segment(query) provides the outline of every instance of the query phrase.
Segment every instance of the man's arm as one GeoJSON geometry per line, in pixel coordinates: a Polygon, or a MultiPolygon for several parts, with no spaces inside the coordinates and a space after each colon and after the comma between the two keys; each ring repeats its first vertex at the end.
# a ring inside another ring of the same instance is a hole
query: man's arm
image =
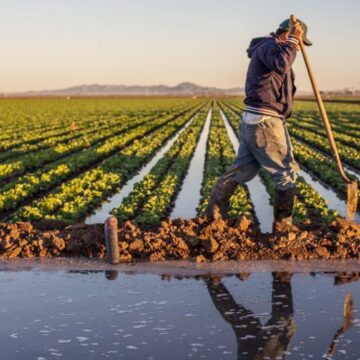
{"type": "Polygon", "coordinates": [[[258,55],[260,59],[269,70],[274,71],[280,74],[284,74],[290,71],[291,67],[294,62],[296,57],[298,41],[294,37],[289,37],[284,46],[280,47],[275,44],[270,44],[266,46],[259,47],[258,55]]]}
{"type": "Polygon", "coordinates": [[[271,44],[259,48],[259,56],[261,60],[270,70],[275,71],[280,74],[283,74],[289,72],[295,60],[298,47],[299,47],[299,42],[303,35],[303,31],[302,27],[300,23],[296,23],[291,30],[287,40],[284,45],[280,47],[275,44],[271,44]]]}

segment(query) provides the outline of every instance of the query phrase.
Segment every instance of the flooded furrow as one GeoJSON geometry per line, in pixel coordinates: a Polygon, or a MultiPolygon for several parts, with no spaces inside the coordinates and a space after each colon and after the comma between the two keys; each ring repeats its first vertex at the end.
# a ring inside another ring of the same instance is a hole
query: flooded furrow
{"type": "Polygon", "coordinates": [[[344,167],[346,172],[347,172],[352,175],[359,181],[360,181],[360,174],[356,171],[352,169],[345,165],[344,167]]]}
{"type": "Polygon", "coordinates": [[[196,114],[182,127],[169,139],[166,141],[162,148],[157,151],[152,159],[141,169],[137,175],[132,178],[122,187],[120,191],[105,202],[102,205],[95,213],[87,217],[85,221],[86,224],[90,224],[103,223],[110,214],[111,210],[119,206],[124,198],[130,194],[133,190],[135,184],[139,182],[149,173],[152,168],[158,161],[167,152],[177,139],[182,132],[190,125],[198,114],[196,114]]]}
{"type": "Polygon", "coordinates": [[[196,209],[199,204],[201,196],[201,188],[205,164],[207,140],[208,138],[211,120],[212,108],[211,108],[207,116],[204,127],[201,134],[193,157],[191,161],[187,176],[185,178],[181,189],[176,200],[174,209],[171,214],[171,218],[196,218],[196,209]]]}
{"type": "MultiPolygon", "coordinates": [[[[259,223],[260,230],[263,232],[272,232],[273,214],[273,209],[270,203],[270,197],[264,185],[261,181],[259,176],[256,176],[255,178],[248,182],[246,184],[249,190],[251,200],[253,204],[255,213],[258,219],[259,223]]],[[[237,153],[239,146],[239,141],[237,136],[230,124],[226,116],[220,108],[220,113],[223,120],[226,128],[229,135],[230,140],[233,146],[236,153],[237,153]]]]}
{"type": "MultiPolygon", "coordinates": [[[[313,187],[326,201],[328,205],[328,207],[338,212],[340,216],[346,218],[347,212],[347,205],[346,201],[339,198],[335,192],[331,188],[327,188],[314,178],[302,168],[301,168],[299,172],[299,176],[303,177],[307,183],[313,187]]],[[[356,213],[354,220],[356,223],[360,223],[360,214],[356,213]]]]}
{"type": "Polygon", "coordinates": [[[285,267],[272,271],[253,272],[246,270],[238,272],[228,263],[227,272],[208,269],[204,271],[198,270],[192,274],[176,274],[172,268],[163,268],[159,271],[135,273],[132,265],[122,271],[118,271],[117,267],[107,270],[92,270],[76,267],[59,271],[47,271],[36,269],[14,269],[0,268],[2,322],[0,328],[2,341],[1,354],[3,359],[69,359],[86,360],[107,358],[132,360],[145,359],[167,360],[171,354],[171,360],[196,359],[218,360],[223,359],[333,359],[359,359],[360,318],[357,311],[360,297],[359,269],[350,273],[345,263],[340,271],[330,273],[314,272],[310,274],[294,272],[285,267]]]}
{"type": "MultiPolygon", "coordinates": [[[[308,143],[298,138],[295,139],[304,146],[309,148],[314,151],[317,152],[322,155],[329,159],[329,161],[335,161],[332,156],[314,147],[308,143]]],[[[355,169],[350,166],[351,165],[345,164],[343,163],[344,170],[348,173],[356,177],[357,180],[360,181],[360,173],[355,169]]]]}

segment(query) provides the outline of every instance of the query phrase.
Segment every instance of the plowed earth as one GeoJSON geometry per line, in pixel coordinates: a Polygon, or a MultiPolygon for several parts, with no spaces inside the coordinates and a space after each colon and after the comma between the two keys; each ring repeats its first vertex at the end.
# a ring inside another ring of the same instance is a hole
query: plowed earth
{"type": "MultiPolygon", "coordinates": [[[[139,260],[158,261],[173,259],[193,259],[198,262],[217,260],[291,259],[297,260],[310,259],[360,259],[360,226],[338,218],[329,225],[303,225],[296,231],[287,233],[265,234],[258,232],[249,219],[243,217],[236,220],[217,220],[211,223],[202,218],[186,220],[179,219],[163,221],[160,226],[154,227],[139,226],[131,222],[120,223],[118,230],[121,262],[131,262],[139,260]]],[[[60,222],[47,222],[30,223],[0,224],[0,259],[19,257],[24,258],[36,257],[81,256],[93,258],[106,258],[106,250],[103,224],[89,225],[82,224],[70,225],[60,222]]]]}

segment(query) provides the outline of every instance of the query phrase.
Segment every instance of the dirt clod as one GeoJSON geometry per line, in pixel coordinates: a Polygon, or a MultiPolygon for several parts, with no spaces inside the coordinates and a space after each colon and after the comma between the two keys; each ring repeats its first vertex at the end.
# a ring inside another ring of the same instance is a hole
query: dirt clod
{"type": "Polygon", "coordinates": [[[125,263],[131,262],[132,260],[132,256],[129,252],[125,251],[126,252],[121,253],[119,257],[120,262],[125,263]]]}
{"type": "Polygon", "coordinates": [[[29,222],[19,222],[18,225],[19,230],[22,231],[29,233],[32,232],[33,228],[32,224],[29,222]]]}
{"type": "Polygon", "coordinates": [[[2,250],[5,250],[10,248],[12,244],[12,243],[11,239],[12,240],[10,235],[5,235],[1,240],[0,246],[2,250]]]}
{"type": "Polygon", "coordinates": [[[206,262],[206,258],[202,255],[199,255],[195,257],[195,261],[198,263],[202,263],[206,262]]]}
{"type": "Polygon", "coordinates": [[[326,247],[320,246],[315,249],[315,250],[319,257],[327,259],[328,257],[329,259],[329,252],[326,247]]]}
{"type": "Polygon", "coordinates": [[[60,251],[62,251],[65,247],[65,241],[61,238],[57,237],[53,237],[55,238],[51,239],[51,245],[56,249],[60,251]]]}
{"type": "Polygon", "coordinates": [[[11,258],[17,257],[20,253],[21,253],[22,249],[21,247],[18,247],[12,250],[11,251],[8,257],[11,258]]]}
{"type": "Polygon", "coordinates": [[[235,226],[237,228],[241,231],[245,232],[250,228],[252,223],[251,223],[250,219],[245,216],[242,216],[236,221],[235,226]]]}
{"type": "Polygon", "coordinates": [[[140,253],[142,252],[144,248],[144,244],[142,240],[138,239],[137,239],[133,241],[132,241],[129,246],[129,250],[133,253],[140,253]]]}
{"type": "Polygon", "coordinates": [[[156,252],[152,253],[149,257],[149,261],[154,262],[158,261],[162,261],[166,259],[164,257],[162,253],[163,252],[156,252]]]}

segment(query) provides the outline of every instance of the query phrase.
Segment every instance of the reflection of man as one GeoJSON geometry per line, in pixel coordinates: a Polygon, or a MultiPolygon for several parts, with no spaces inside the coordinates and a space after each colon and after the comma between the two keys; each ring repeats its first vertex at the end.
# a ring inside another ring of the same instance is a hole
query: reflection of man
{"type": "Polygon", "coordinates": [[[272,359],[283,359],[290,342],[295,332],[295,323],[293,317],[294,312],[291,287],[291,273],[273,273],[272,312],[270,320],[263,326],[255,314],[234,301],[233,297],[222,283],[211,280],[207,280],[207,286],[212,300],[215,306],[224,319],[231,325],[236,336],[238,348],[238,359],[248,360],[272,359]]]}

